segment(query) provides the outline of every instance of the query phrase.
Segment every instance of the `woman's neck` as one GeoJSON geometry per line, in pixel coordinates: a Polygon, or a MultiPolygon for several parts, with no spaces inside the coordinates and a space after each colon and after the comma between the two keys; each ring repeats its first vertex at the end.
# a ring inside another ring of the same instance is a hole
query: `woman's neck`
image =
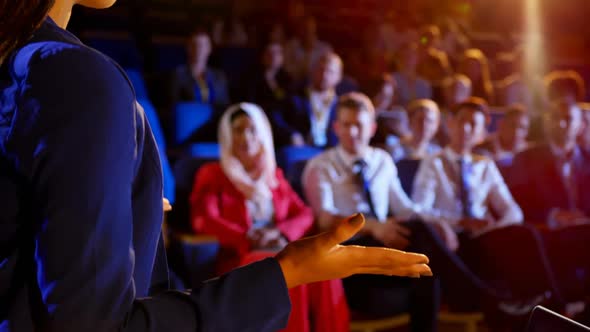
{"type": "Polygon", "coordinates": [[[72,8],[74,4],[74,0],[56,0],[55,3],[49,12],[49,16],[57,25],[63,29],[66,28],[71,16],[72,8]]]}

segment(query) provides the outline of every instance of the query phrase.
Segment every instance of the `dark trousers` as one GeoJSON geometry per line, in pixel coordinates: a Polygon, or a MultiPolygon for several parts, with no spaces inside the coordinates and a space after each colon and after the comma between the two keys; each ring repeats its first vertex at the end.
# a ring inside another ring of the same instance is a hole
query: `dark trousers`
{"type": "Polygon", "coordinates": [[[514,298],[529,298],[547,291],[551,292],[555,305],[563,306],[563,297],[558,285],[553,269],[550,263],[546,248],[540,233],[533,227],[526,225],[514,225],[506,227],[495,229],[475,238],[461,236],[459,254],[469,267],[488,284],[493,285],[495,289],[499,289],[509,293],[514,298]]]}
{"type": "MultiPolygon", "coordinates": [[[[461,248],[458,254],[449,250],[431,225],[419,221],[411,221],[403,224],[412,231],[409,250],[426,254],[430,260],[430,266],[436,278],[440,281],[446,302],[456,311],[472,311],[481,310],[481,304],[538,294],[550,290],[559,298],[559,293],[539,235],[534,229],[526,226],[513,226],[497,229],[475,238],[461,236],[461,248]]],[[[363,286],[368,294],[376,285],[385,286],[384,282],[378,282],[378,278],[370,276],[364,276],[351,279],[355,282],[345,281],[345,288],[348,294],[354,295],[356,300],[361,297],[363,286]]],[[[438,306],[430,302],[438,302],[438,291],[430,291],[437,294],[425,303],[419,303],[425,307],[415,313],[422,320],[426,320],[426,306],[430,309],[438,306]]],[[[383,245],[374,239],[364,237],[351,241],[356,244],[377,246],[383,245]]],[[[393,281],[397,278],[390,278],[393,287],[403,289],[403,282],[409,283],[412,281],[393,281]]],[[[374,309],[378,310],[383,308],[374,308],[367,306],[367,310],[374,309]]],[[[411,303],[410,297],[406,297],[407,303],[411,303]]],[[[355,304],[351,302],[351,308],[356,309],[355,304]]],[[[385,292],[383,296],[391,296],[385,292]]],[[[414,314],[409,307],[413,319],[414,314]]]]}
{"type": "MultiPolygon", "coordinates": [[[[350,308],[355,312],[380,317],[385,317],[409,312],[411,318],[410,327],[411,332],[424,332],[437,331],[437,318],[440,302],[440,292],[439,279],[432,277],[424,277],[419,279],[370,275],[355,275],[342,280],[350,308]]],[[[366,246],[383,246],[383,244],[371,237],[359,237],[345,243],[366,246]]]]}
{"type": "Polygon", "coordinates": [[[567,302],[571,302],[583,300],[590,301],[590,224],[581,224],[579,225],[568,226],[552,230],[545,230],[541,231],[542,236],[547,249],[550,264],[555,275],[558,286],[567,302]]]}

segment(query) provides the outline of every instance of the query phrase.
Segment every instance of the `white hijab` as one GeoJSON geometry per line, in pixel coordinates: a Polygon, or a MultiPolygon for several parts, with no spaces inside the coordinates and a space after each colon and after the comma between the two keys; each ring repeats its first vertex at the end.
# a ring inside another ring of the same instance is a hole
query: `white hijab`
{"type": "MultiPolygon", "coordinates": [[[[218,130],[218,134],[221,152],[220,161],[223,171],[230,180],[243,195],[256,206],[260,209],[264,209],[272,198],[272,191],[278,184],[276,176],[276,164],[272,134],[269,121],[264,112],[259,106],[251,103],[239,103],[231,106],[226,110],[221,119],[218,130]],[[260,141],[264,160],[262,174],[258,179],[254,179],[248,174],[239,160],[233,155],[232,148],[232,129],[231,118],[234,113],[241,110],[244,111],[250,118],[254,125],[258,137],[260,141]]],[[[263,214],[269,211],[258,211],[263,214]]]]}

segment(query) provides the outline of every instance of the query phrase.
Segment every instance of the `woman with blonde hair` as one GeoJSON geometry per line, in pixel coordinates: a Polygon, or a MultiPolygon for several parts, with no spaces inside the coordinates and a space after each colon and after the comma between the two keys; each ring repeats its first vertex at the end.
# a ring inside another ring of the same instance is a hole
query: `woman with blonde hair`
{"type": "Polygon", "coordinates": [[[466,75],[471,80],[472,86],[472,96],[483,98],[488,104],[493,105],[495,102],[495,92],[491,77],[488,60],[485,54],[479,49],[472,48],[465,51],[459,63],[457,72],[466,75]]]}

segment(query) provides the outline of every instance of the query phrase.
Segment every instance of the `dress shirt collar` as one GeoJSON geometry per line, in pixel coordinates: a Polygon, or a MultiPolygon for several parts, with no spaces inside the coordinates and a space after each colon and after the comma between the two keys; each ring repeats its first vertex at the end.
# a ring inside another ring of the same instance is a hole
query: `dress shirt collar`
{"type": "Polygon", "coordinates": [[[369,166],[371,161],[371,157],[374,149],[371,147],[367,147],[367,148],[362,155],[355,155],[351,154],[346,151],[340,145],[336,147],[336,151],[339,157],[340,157],[344,164],[348,169],[352,169],[354,164],[356,160],[363,159],[369,166]]]}
{"type": "Polygon", "coordinates": [[[469,154],[461,155],[456,152],[449,146],[448,146],[444,149],[443,153],[446,158],[451,161],[456,162],[461,160],[462,159],[467,162],[472,162],[473,158],[472,154],[469,154]]]}
{"type": "Polygon", "coordinates": [[[554,143],[550,141],[549,145],[552,155],[559,159],[561,159],[567,162],[569,162],[577,159],[580,153],[580,150],[578,146],[575,146],[573,150],[570,154],[567,154],[565,150],[554,143]]]}
{"type": "Polygon", "coordinates": [[[334,99],[336,94],[334,90],[335,89],[330,89],[323,91],[315,90],[311,88],[309,88],[308,94],[311,99],[315,99],[322,102],[322,104],[328,104],[328,102],[332,103],[334,99]]]}

